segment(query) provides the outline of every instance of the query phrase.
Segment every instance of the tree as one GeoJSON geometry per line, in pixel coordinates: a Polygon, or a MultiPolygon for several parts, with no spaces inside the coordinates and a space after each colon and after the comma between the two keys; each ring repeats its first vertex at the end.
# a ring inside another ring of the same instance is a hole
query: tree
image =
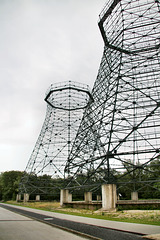
{"type": "Polygon", "coordinates": [[[2,200],[2,173],[0,173],[0,200],[2,200]]]}
{"type": "Polygon", "coordinates": [[[8,171],[1,173],[0,178],[0,185],[1,199],[6,200],[15,200],[16,198],[16,194],[18,193],[18,189],[19,185],[23,172],[19,171],[8,171]]]}

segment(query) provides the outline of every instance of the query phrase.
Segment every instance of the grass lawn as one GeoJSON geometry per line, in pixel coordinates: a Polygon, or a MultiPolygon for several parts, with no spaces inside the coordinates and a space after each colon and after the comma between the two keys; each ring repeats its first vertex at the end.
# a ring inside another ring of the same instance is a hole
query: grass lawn
{"type": "Polygon", "coordinates": [[[135,223],[158,225],[160,226],[160,210],[128,210],[113,212],[106,212],[94,211],[83,209],[65,208],[61,208],[59,202],[28,202],[24,203],[22,202],[18,203],[15,201],[9,201],[5,203],[7,203],[26,207],[39,209],[49,211],[61,213],[66,214],[81,216],[86,217],[101,219],[108,220],[119,221],[135,223]]]}

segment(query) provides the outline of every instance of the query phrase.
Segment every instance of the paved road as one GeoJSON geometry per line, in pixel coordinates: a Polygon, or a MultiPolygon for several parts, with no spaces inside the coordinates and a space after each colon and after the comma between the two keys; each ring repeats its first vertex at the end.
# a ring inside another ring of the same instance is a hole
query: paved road
{"type": "Polygon", "coordinates": [[[77,236],[76,235],[62,230],[48,225],[34,220],[30,218],[17,214],[6,209],[0,207],[0,240],[53,240],[51,239],[58,240],[62,240],[60,239],[67,240],[73,240],[71,239],[79,240],[83,240],[84,238],[77,236]]]}
{"type": "MultiPolygon", "coordinates": [[[[70,229],[77,232],[89,235],[94,237],[91,239],[121,240],[138,240],[142,239],[140,235],[131,233],[114,230],[106,228],[100,226],[92,225],[89,224],[90,218],[80,218],[88,221],[88,224],[80,222],[73,221],[62,218],[55,217],[50,215],[50,212],[45,212],[40,210],[38,211],[39,213],[38,214],[36,209],[32,210],[24,208],[12,206],[4,204],[0,204],[1,207],[0,210],[1,211],[7,210],[16,212],[17,213],[22,214],[33,219],[33,218],[50,224],[54,226],[55,225],[69,229],[70,229]]],[[[57,238],[53,237],[55,235],[52,235],[50,239],[63,239],[65,237],[64,236],[57,238]]],[[[29,222],[33,228],[33,231],[35,231],[35,227],[32,223],[28,221],[27,225],[29,222]]],[[[69,239],[77,239],[77,238],[76,234],[69,239]]],[[[41,236],[39,239],[46,239],[41,236]]],[[[21,240],[25,240],[25,238],[20,238],[21,240]]],[[[36,220],[33,222],[37,224],[36,220]]],[[[17,240],[16,236],[13,238],[17,240]]],[[[69,215],[65,215],[66,218],[69,215]]],[[[41,234],[41,231],[39,231],[39,234],[41,234]]],[[[66,235],[69,234],[66,231],[66,235]]],[[[46,225],[41,223],[43,226],[46,225]]],[[[19,225],[19,221],[18,224],[16,225],[19,225]]],[[[18,232],[18,228],[17,231],[15,232],[18,232]]],[[[66,236],[65,240],[67,239],[66,236]]],[[[9,239],[6,240],[10,240],[10,237],[9,239]]],[[[32,221],[34,220],[29,220],[32,221]]],[[[1,228],[0,231],[1,233],[1,228]]],[[[35,238],[30,238],[33,239],[35,238]]]]}

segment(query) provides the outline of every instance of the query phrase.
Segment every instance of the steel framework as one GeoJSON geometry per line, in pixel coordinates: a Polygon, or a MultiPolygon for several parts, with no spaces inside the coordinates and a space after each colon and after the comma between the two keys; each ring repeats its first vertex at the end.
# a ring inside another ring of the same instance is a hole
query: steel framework
{"type": "MultiPolygon", "coordinates": [[[[126,183],[126,174],[132,176],[128,181],[133,183],[135,191],[137,182],[148,184],[160,182],[159,177],[155,179],[147,166],[151,166],[152,162],[159,158],[160,144],[160,51],[160,2],[156,0],[110,0],[101,13],[98,25],[104,41],[104,50],[97,78],[93,87],[92,94],[94,101],[86,109],[73,146],[65,170],[72,175],[72,180],[66,187],[73,187],[73,181],[79,176],[87,176],[79,181],[80,186],[94,185],[94,183],[106,183],[117,182],[126,183]],[[148,175],[147,179],[141,178],[144,172],[148,175]]],[[[78,185],[74,181],[74,186],[78,185]]],[[[143,188],[143,184],[139,187],[143,188]]]]}
{"type": "Polygon", "coordinates": [[[38,187],[35,183],[34,175],[43,176],[51,173],[52,178],[66,179],[64,187],[72,189],[82,187],[90,189],[96,189],[103,183],[116,183],[118,187],[127,183],[132,185],[134,191],[142,188],[146,185],[150,185],[155,189],[160,183],[159,173],[155,175],[152,169],[152,163],[157,162],[159,168],[160,134],[160,49],[160,0],[109,0],[100,14],[100,18],[98,23],[102,37],[104,41],[104,50],[97,77],[91,95],[87,87],[73,83],[67,83],[60,86],[53,85],[46,94],[47,110],[46,117],[39,137],[27,166],[25,175],[22,180],[20,188],[21,192],[37,192],[46,193],[48,189],[54,188],[48,184],[38,187]]]}
{"type": "Polygon", "coordinates": [[[39,136],[26,168],[25,173],[21,181],[19,191],[20,193],[39,194],[52,194],[52,190],[57,187],[59,182],[55,183],[54,179],[65,179],[65,174],[64,169],[77,132],[79,126],[83,115],[84,110],[92,99],[88,86],[69,81],[69,82],[58,83],[53,85],[47,90],[45,100],[47,103],[47,110],[45,119],[39,136]]]}

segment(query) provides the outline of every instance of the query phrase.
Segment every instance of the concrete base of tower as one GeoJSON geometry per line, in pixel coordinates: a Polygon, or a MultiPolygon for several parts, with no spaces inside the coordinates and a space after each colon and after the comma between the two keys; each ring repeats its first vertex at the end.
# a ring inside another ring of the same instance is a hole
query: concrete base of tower
{"type": "Polygon", "coordinates": [[[131,200],[136,201],[138,201],[138,192],[132,192],[131,195],[131,200]]]}
{"type": "Polygon", "coordinates": [[[72,202],[72,194],[69,193],[69,190],[65,189],[61,189],[60,196],[60,205],[61,207],[64,206],[64,203],[72,202]]]}
{"type": "Polygon", "coordinates": [[[22,201],[27,202],[29,201],[29,194],[28,193],[24,193],[24,200],[22,201]]]}
{"type": "Polygon", "coordinates": [[[92,201],[92,192],[85,192],[84,195],[84,201],[87,203],[91,203],[92,201]]]}
{"type": "Polygon", "coordinates": [[[36,201],[40,201],[40,195],[36,195],[36,201]]]}
{"type": "Polygon", "coordinates": [[[101,195],[97,195],[97,201],[101,201],[102,199],[101,195]]]}
{"type": "Polygon", "coordinates": [[[116,209],[117,198],[116,189],[116,185],[114,184],[103,184],[102,187],[102,210],[113,211],[117,210],[116,209]]]}
{"type": "Polygon", "coordinates": [[[21,194],[17,194],[16,199],[17,202],[21,201],[21,194]]]}

